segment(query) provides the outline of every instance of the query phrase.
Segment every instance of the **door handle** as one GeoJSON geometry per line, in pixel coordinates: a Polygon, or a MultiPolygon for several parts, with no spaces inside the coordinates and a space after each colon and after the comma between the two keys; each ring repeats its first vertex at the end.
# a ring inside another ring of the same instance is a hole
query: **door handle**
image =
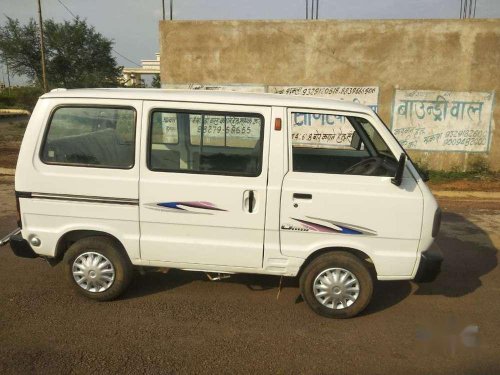
{"type": "Polygon", "coordinates": [[[256,196],[255,191],[251,190],[246,190],[243,196],[243,200],[244,210],[248,212],[249,213],[253,213],[255,212],[256,204],[256,196]]]}
{"type": "Polygon", "coordinates": [[[248,209],[249,213],[252,213],[254,208],[254,203],[255,199],[254,192],[255,191],[251,190],[249,192],[249,207],[248,209]]]}
{"type": "Polygon", "coordinates": [[[308,200],[312,199],[312,194],[302,193],[294,193],[293,196],[294,199],[301,199],[308,200]]]}

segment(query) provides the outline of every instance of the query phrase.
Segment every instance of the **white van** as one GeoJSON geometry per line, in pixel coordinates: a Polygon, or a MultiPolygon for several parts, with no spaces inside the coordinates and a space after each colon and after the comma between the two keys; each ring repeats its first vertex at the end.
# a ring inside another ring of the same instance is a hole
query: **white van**
{"type": "Polygon", "coordinates": [[[401,146],[374,112],[367,107],[353,103],[325,99],[264,94],[138,89],[58,89],[40,97],[28,124],[19,155],[15,179],[16,196],[19,215],[19,228],[4,239],[18,256],[46,258],[52,266],[62,260],[68,279],[83,295],[98,300],[110,300],[120,295],[130,283],[134,266],[174,268],[222,274],[249,273],[299,277],[302,297],[314,311],[324,316],[336,318],[352,317],[362,311],[371,299],[375,279],[432,281],[440,271],[442,256],[433,244],[440,227],[440,210],[430,191],[401,146]]]}

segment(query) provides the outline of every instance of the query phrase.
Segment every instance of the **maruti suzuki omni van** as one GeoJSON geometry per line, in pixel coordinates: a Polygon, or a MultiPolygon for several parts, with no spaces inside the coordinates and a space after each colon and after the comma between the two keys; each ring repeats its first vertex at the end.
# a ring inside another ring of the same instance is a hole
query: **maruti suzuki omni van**
{"type": "Polygon", "coordinates": [[[174,268],[222,274],[249,273],[299,277],[302,297],[314,311],[326,317],[347,318],[360,313],[370,302],[375,280],[404,280],[431,281],[439,274],[442,256],[434,241],[440,227],[440,211],[435,199],[401,146],[374,112],[367,107],[353,103],[319,98],[226,92],[131,89],[57,89],[40,98],[29,121],[20,151],[15,178],[19,228],[1,241],[9,244],[16,255],[30,258],[43,257],[52,265],[62,262],[68,279],[82,295],[101,301],[117,298],[129,286],[134,266],[174,268]]]}

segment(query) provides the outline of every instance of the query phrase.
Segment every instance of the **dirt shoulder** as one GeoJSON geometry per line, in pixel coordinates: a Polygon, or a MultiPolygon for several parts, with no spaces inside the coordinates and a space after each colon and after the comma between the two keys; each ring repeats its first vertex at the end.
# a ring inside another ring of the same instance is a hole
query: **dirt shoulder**
{"type": "Polygon", "coordinates": [[[496,192],[500,192],[500,178],[497,174],[497,176],[487,177],[489,178],[465,179],[460,179],[456,180],[435,182],[431,180],[428,183],[429,187],[434,191],[473,191],[496,192]]]}

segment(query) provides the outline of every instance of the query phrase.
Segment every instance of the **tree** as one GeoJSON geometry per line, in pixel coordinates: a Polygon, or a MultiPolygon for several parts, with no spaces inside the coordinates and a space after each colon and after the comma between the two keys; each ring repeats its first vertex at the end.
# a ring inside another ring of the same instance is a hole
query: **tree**
{"type": "MultiPolygon", "coordinates": [[[[113,42],[97,32],[83,20],[77,18],[70,22],[57,23],[51,19],[44,21],[44,31],[46,50],[46,57],[47,77],[50,87],[64,87],[68,88],[89,87],[108,87],[117,86],[121,73],[122,67],[118,67],[116,61],[111,53],[113,42]]],[[[0,55],[15,74],[26,76],[41,86],[40,44],[37,25],[34,19],[30,19],[26,25],[21,25],[18,20],[7,17],[7,22],[0,30],[0,55]]]]}
{"type": "Polygon", "coordinates": [[[151,87],[156,88],[161,88],[161,83],[160,76],[159,74],[155,74],[153,77],[151,84],[151,87]]]}

